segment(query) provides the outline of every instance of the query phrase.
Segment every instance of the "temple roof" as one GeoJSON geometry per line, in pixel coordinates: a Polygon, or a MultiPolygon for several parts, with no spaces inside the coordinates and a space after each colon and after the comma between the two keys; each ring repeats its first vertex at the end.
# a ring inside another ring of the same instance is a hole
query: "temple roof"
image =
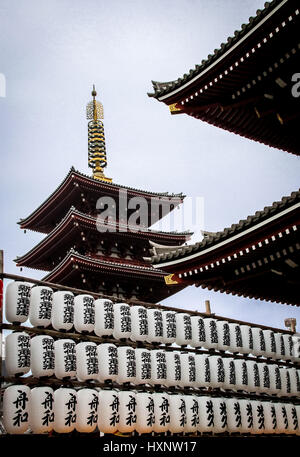
{"type": "MultiPolygon", "coordinates": [[[[79,254],[76,250],[71,249],[60,263],[47,275],[42,280],[72,286],[73,282],[78,286],[78,280],[85,276],[94,275],[100,285],[103,280],[106,282],[111,281],[115,283],[123,281],[124,287],[131,287],[139,285],[141,287],[151,286],[153,290],[145,298],[152,302],[157,302],[183,289],[186,285],[179,285],[174,288],[167,287],[163,279],[166,273],[159,269],[155,269],[150,265],[139,265],[127,263],[123,260],[118,263],[114,261],[109,261],[79,254]]],[[[95,290],[95,279],[93,281],[95,290]]]]}
{"type": "MultiPolygon", "coordinates": [[[[68,211],[71,206],[77,206],[78,200],[84,199],[87,200],[86,195],[93,197],[96,202],[98,198],[104,196],[119,197],[119,193],[127,192],[127,198],[139,197],[143,197],[149,202],[156,199],[163,203],[170,211],[183,202],[185,197],[182,193],[176,194],[171,194],[167,192],[153,192],[141,190],[113,183],[97,180],[77,171],[72,167],[66,177],[61,183],[43,203],[28,216],[22,219],[18,222],[22,229],[28,229],[44,233],[49,233],[68,211]],[[169,208],[170,201],[175,207],[169,208]]],[[[162,217],[158,215],[157,220],[162,217]]]]}
{"type": "Polygon", "coordinates": [[[266,3],[264,10],[258,10],[256,16],[249,18],[249,22],[245,24],[207,58],[197,65],[182,77],[170,82],[152,82],[155,93],[147,94],[168,105],[172,114],[184,113],[224,129],[261,143],[299,155],[300,151],[300,140],[297,131],[299,120],[299,98],[293,92],[293,76],[298,73],[300,47],[298,30],[300,26],[299,1],[294,0],[275,0],[266,3]]]}
{"type": "Polygon", "coordinates": [[[267,230],[274,227],[274,222],[277,221],[281,224],[282,218],[288,219],[289,214],[295,214],[300,223],[300,189],[289,196],[284,197],[279,201],[277,201],[252,215],[248,216],[247,219],[240,220],[237,224],[232,224],[230,228],[225,228],[223,231],[217,232],[205,237],[202,241],[191,245],[180,247],[158,255],[154,255],[151,260],[153,264],[158,266],[163,265],[163,267],[170,266],[174,263],[178,264],[201,254],[208,249],[215,249],[220,245],[226,243],[230,243],[245,235],[250,244],[250,233],[267,228],[267,230]]]}
{"type": "Polygon", "coordinates": [[[50,271],[53,267],[52,261],[54,257],[58,258],[59,253],[63,256],[65,252],[71,248],[77,238],[82,245],[86,242],[81,241],[83,230],[89,230],[83,234],[94,232],[99,237],[99,241],[108,237],[113,240],[114,235],[120,240],[128,239],[127,244],[135,240],[143,243],[148,247],[148,240],[155,240],[162,243],[174,245],[182,245],[191,236],[191,232],[165,232],[152,230],[147,228],[139,230],[133,227],[112,222],[105,225],[101,224],[101,228],[105,227],[107,231],[101,233],[98,229],[100,223],[95,216],[88,215],[79,211],[72,206],[69,211],[56,227],[42,240],[28,252],[22,256],[15,259],[17,266],[27,266],[31,268],[46,270],[50,271]]]}
{"type": "Polygon", "coordinates": [[[200,242],[192,245],[163,252],[151,257],[155,268],[162,268],[170,274],[165,277],[166,282],[171,285],[194,285],[229,294],[286,304],[300,306],[299,288],[300,284],[300,190],[268,207],[222,231],[207,236],[200,242]]]}

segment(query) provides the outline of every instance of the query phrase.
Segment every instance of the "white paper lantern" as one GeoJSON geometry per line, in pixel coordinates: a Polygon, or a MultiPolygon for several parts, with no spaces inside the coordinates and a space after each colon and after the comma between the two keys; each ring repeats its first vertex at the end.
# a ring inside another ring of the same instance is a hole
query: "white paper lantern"
{"type": "Polygon", "coordinates": [[[3,399],[3,424],[5,429],[8,434],[23,434],[28,430],[29,426],[29,414],[30,390],[29,386],[21,385],[13,385],[6,388],[4,392],[3,399]]]}
{"type": "Polygon", "coordinates": [[[35,286],[31,288],[30,298],[29,319],[31,324],[36,327],[40,327],[44,328],[50,326],[51,322],[52,303],[53,291],[50,287],[42,286],[35,286]]]}
{"type": "Polygon", "coordinates": [[[277,364],[269,364],[270,382],[270,388],[268,393],[271,394],[280,394],[282,390],[282,384],[281,379],[280,370],[277,364]]]}
{"type": "Polygon", "coordinates": [[[224,389],[231,390],[236,390],[236,375],[234,359],[231,357],[224,357],[223,360],[224,367],[225,373],[225,378],[223,386],[224,389]]]}
{"type": "Polygon", "coordinates": [[[73,325],[74,317],[74,296],[72,292],[66,291],[58,291],[53,293],[53,295],[51,321],[53,328],[59,331],[64,330],[68,331],[72,329],[73,325]]]}
{"type": "Polygon", "coordinates": [[[81,342],[76,345],[76,356],[77,364],[76,373],[77,379],[81,381],[85,381],[98,378],[99,370],[99,364],[97,350],[97,344],[92,342],[81,342]]]}
{"type": "Polygon", "coordinates": [[[167,369],[167,378],[165,384],[168,386],[181,386],[182,384],[182,370],[180,353],[176,351],[166,351],[165,353],[167,369]]]}
{"type": "Polygon", "coordinates": [[[186,387],[196,387],[196,373],[195,354],[190,352],[188,353],[181,353],[180,357],[181,359],[181,367],[182,373],[181,386],[186,387]]]}
{"type": "Polygon", "coordinates": [[[284,343],[283,334],[278,332],[275,332],[274,334],[276,349],[276,356],[275,354],[276,359],[281,360],[282,360],[285,355],[285,347],[284,343]]]}
{"type": "Polygon", "coordinates": [[[55,432],[60,433],[68,433],[72,432],[75,428],[76,422],[76,411],[77,397],[76,390],[71,388],[58,388],[54,393],[54,424],[53,428],[55,432]]]}
{"type": "Polygon", "coordinates": [[[169,395],[165,393],[153,393],[154,407],[155,422],[153,426],[153,431],[158,433],[162,433],[167,431],[169,427],[170,419],[170,404],[169,395]]]}
{"type": "Polygon", "coordinates": [[[263,393],[269,393],[270,391],[271,386],[270,381],[270,376],[269,365],[263,362],[259,362],[258,365],[260,381],[260,392],[263,393]]]}
{"type": "Polygon", "coordinates": [[[112,301],[105,299],[96,299],[95,302],[95,324],[94,331],[96,335],[100,337],[113,335],[114,325],[114,305],[112,301]]]}
{"type": "Polygon", "coordinates": [[[199,418],[198,431],[202,433],[213,432],[214,429],[215,417],[214,405],[212,397],[206,396],[199,396],[198,398],[199,410],[199,418]]]}
{"type": "Polygon", "coordinates": [[[227,430],[227,414],[226,399],[224,398],[213,398],[214,410],[214,423],[213,432],[216,434],[225,433],[227,430]]]}
{"type": "Polygon", "coordinates": [[[211,318],[204,318],[204,323],[206,339],[205,343],[202,344],[202,348],[203,347],[207,349],[217,349],[219,341],[218,340],[218,334],[217,329],[216,320],[211,318]]]}
{"type": "Polygon", "coordinates": [[[167,381],[167,370],[166,355],[166,351],[162,350],[152,350],[150,351],[151,355],[151,384],[156,385],[165,385],[167,381]]]}
{"type": "Polygon", "coordinates": [[[130,338],[132,330],[130,307],[130,306],[124,303],[118,303],[114,305],[114,325],[113,334],[114,338],[118,339],[126,339],[130,338]]]}
{"type": "Polygon", "coordinates": [[[288,425],[288,430],[287,428],[288,433],[292,435],[297,433],[299,425],[296,408],[293,404],[286,403],[285,406],[287,415],[288,425]]]}
{"type": "Polygon", "coordinates": [[[133,341],[144,341],[147,339],[148,335],[148,319],[147,310],[145,307],[139,306],[133,306],[130,308],[131,314],[131,318],[132,330],[130,338],[133,341]]]}
{"type": "Polygon", "coordinates": [[[128,383],[135,383],[136,379],[136,369],[135,350],[128,346],[119,346],[118,349],[118,372],[117,381],[119,384],[128,383]]]}
{"type": "Polygon", "coordinates": [[[240,400],[239,400],[235,398],[229,398],[231,399],[226,399],[227,417],[227,428],[229,433],[241,433],[242,431],[242,417],[241,413],[240,400]]]}
{"type": "Polygon", "coordinates": [[[264,403],[259,401],[253,400],[252,402],[251,400],[253,415],[253,428],[252,433],[256,435],[265,433],[265,418],[264,403]]]}
{"type": "Polygon", "coordinates": [[[267,434],[276,434],[277,426],[277,422],[276,411],[275,406],[273,402],[265,401],[267,402],[263,402],[264,412],[265,426],[264,433],[267,434]]]}
{"type": "Polygon", "coordinates": [[[95,303],[94,299],[91,295],[85,294],[79,294],[74,299],[74,326],[76,331],[80,333],[92,333],[94,329],[95,325],[95,303]]]}
{"type": "Polygon", "coordinates": [[[235,323],[229,323],[230,335],[230,339],[231,343],[230,346],[229,351],[233,353],[242,353],[243,349],[243,345],[242,334],[241,329],[239,324],[235,323]]]}
{"type": "Polygon", "coordinates": [[[252,434],[253,430],[253,412],[252,401],[247,399],[242,399],[240,400],[239,400],[241,416],[242,420],[241,433],[246,434],[252,434]]]}
{"type": "Polygon", "coordinates": [[[290,373],[288,369],[285,368],[287,367],[280,367],[280,371],[282,390],[281,388],[280,396],[284,396],[284,397],[288,396],[292,396],[291,389],[291,384],[290,373]]]}
{"type": "MultiPolygon", "coordinates": [[[[287,373],[288,373],[288,378],[287,382],[289,381],[288,389],[288,396],[295,397],[300,397],[300,371],[293,367],[289,368],[285,368],[287,373]]],[[[285,387],[284,385],[283,388],[285,387]]]]}
{"type": "Polygon", "coordinates": [[[114,344],[108,343],[104,343],[97,346],[97,352],[99,364],[99,369],[98,380],[102,383],[109,381],[116,381],[118,374],[118,352],[117,348],[114,344]]]}
{"type": "Polygon", "coordinates": [[[176,316],[176,342],[179,346],[183,346],[190,345],[192,342],[192,328],[191,317],[189,314],[185,313],[177,313],[176,316]]]}
{"type": "Polygon", "coordinates": [[[20,376],[30,371],[30,339],[29,335],[24,332],[15,332],[8,335],[5,340],[5,366],[8,376],[20,376]]]}
{"type": "Polygon", "coordinates": [[[293,344],[293,354],[292,361],[298,363],[300,363],[300,334],[299,334],[292,336],[293,344]]]}
{"type": "Polygon", "coordinates": [[[55,376],[59,379],[68,379],[76,377],[76,367],[77,369],[76,360],[76,345],[74,341],[70,339],[60,339],[54,342],[55,360],[55,376]]]}
{"type": "Polygon", "coordinates": [[[136,366],[136,384],[146,384],[151,383],[151,354],[149,350],[142,348],[136,348],[135,350],[136,366]]]}
{"type": "Polygon", "coordinates": [[[180,433],[184,431],[187,421],[186,405],[185,400],[185,396],[176,394],[170,394],[169,397],[169,404],[170,420],[168,429],[172,433],[180,433]]]}
{"type": "Polygon", "coordinates": [[[199,408],[198,397],[194,395],[186,395],[185,397],[186,409],[186,421],[185,430],[183,430],[187,433],[195,433],[198,431],[198,427],[200,422],[200,412],[199,408]]]}
{"type": "Polygon", "coordinates": [[[231,334],[229,324],[227,321],[216,321],[218,336],[218,350],[222,351],[226,351],[231,350],[231,334]]]}
{"type": "Polygon", "coordinates": [[[260,375],[258,365],[255,361],[246,360],[248,376],[248,387],[247,391],[253,393],[255,392],[258,393],[260,392],[261,384],[260,379],[260,375]]]}
{"type": "Polygon", "coordinates": [[[151,308],[147,310],[148,318],[148,335],[146,339],[148,342],[155,343],[159,343],[163,342],[164,335],[163,330],[163,314],[161,310],[151,308]]]}
{"type": "Polygon", "coordinates": [[[30,428],[34,434],[39,434],[48,433],[53,430],[54,420],[54,392],[52,388],[47,386],[48,387],[36,387],[31,389],[30,402],[29,406],[30,412],[29,416],[30,418],[30,428]]]}
{"type": "Polygon", "coordinates": [[[284,403],[277,403],[276,402],[275,407],[277,422],[277,433],[282,434],[288,434],[289,432],[289,419],[286,406],[288,406],[284,403]]]}
{"type": "Polygon", "coordinates": [[[154,405],[154,401],[153,394],[146,392],[138,392],[136,395],[136,414],[137,418],[136,423],[136,431],[140,434],[147,434],[152,432],[154,427],[155,421],[154,405]]]}
{"type": "Polygon", "coordinates": [[[265,342],[266,346],[265,357],[275,359],[277,350],[276,349],[276,342],[274,332],[271,330],[263,330],[265,342]]]}
{"type": "Polygon", "coordinates": [[[115,433],[118,428],[120,418],[119,411],[119,396],[117,391],[113,390],[101,390],[99,393],[98,418],[98,428],[100,432],[105,433],[115,433]]]}
{"type": "Polygon", "coordinates": [[[196,386],[202,388],[211,386],[211,375],[210,358],[208,355],[204,354],[196,354],[195,356],[196,374],[196,386]]]}
{"type": "Polygon", "coordinates": [[[260,328],[254,327],[253,329],[252,327],[253,341],[253,354],[256,356],[260,356],[265,355],[266,349],[266,345],[263,330],[260,328]]]}
{"type": "Polygon", "coordinates": [[[163,327],[163,337],[162,342],[166,344],[171,344],[175,342],[176,340],[176,312],[172,311],[163,311],[162,313],[163,327]]]}
{"type": "Polygon", "coordinates": [[[236,389],[238,390],[247,391],[248,389],[249,382],[248,375],[247,362],[242,359],[238,359],[234,361],[235,365],[236,381],[236,389]]]}
{"type": "Polygon", "coordinates": [[[210,372],[211,376],[210,387],[217,388],[221,388],[224,386],[225,380],[225,370],[223,360],[221,356],[209,356],[210,372]]]}
{"type": "Polygon", "coordinates": [[[52,337],[45,335],[39,335],[31,338],[31,367],[32,375],[37,378],[44,377],[51,377],[54,373],[55,363],[54,344],[54,340],[52,337]]]}
{"type": "Polygon", "coordinates": [[[281,358],[284,360],[292,360],[293,358],[293,350],[294,348],[293,343],[293,339],[291,335],[287,334],[283,334],[284,345],[285,351],[285,355],[281,358]]]}
{"type": "Polygon", "coordinates": [[[248,354],[253,353],[253,336],[252,329],[250,326],[246,325],[240,325],[240,328],[242,336],[242,340],[243,344],[242,348],[240,348],[240,352],[244,354],[248,354]]]}
{"type": "Polygon", "coordinates": [[[135,430],[136,423],[137,419],[136,414],[136,396],[135,392],[131,391],[121,391],[118,393],[119,399],[119,418],[118,431],[122,433],[129,433],[135,430]]]}
{"type": "Polygon", "coordinates": [[[204,319],[202,317],[198,316],[191,316],[192,333],[192,337],[191,346],[196,347],[194,348],[201,347],[205,347],[206,339],[206,335],[204,319]]]}
{"type": "Polygon", "coordinates": [[[298,429],[296,431],[296,435],[299,436],[300,434],[300,405],[295,405],[296,412],[298,424],[298,429]]]}
{"type": "Polygon", "coordinates": [[[76,417],[76,422],[75,427],[78,432],[85,433],[90,433],[95,431],[97,425],[98,417],[98,408],[99,400],[98,393],[96,390],[85,388],[78,391],[77,392],[76,417]]]}
{"type": "Polygon", "coordinates": [[[8,284],[6,288],[5,305],[5,316],[7,321],[16,325],[23,323],[28,319],[29,311],[30,298],[31,284],[26,282],[20,281],[13,281],[8,284]]]}

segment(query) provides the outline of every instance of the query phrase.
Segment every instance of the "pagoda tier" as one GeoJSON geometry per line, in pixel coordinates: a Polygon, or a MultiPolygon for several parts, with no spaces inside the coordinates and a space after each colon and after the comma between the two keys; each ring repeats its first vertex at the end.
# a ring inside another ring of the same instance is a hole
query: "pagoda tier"
{"type": "Polygon", "coordinates": [[[144,228],[151,226],[183,202],[185,196],[181,194],[157,193],[145,191],[123,186],[110,182],[98,180],[87,176],[77,171],[72,167],[66,177],[53,193],[32,213],[26,218],[20,220],[19,224],[22,229],[29,229],[43,233],[50,233],[61,219],[65,216],[69,209],[73,206],[83,213],[96,216],[99,211],[96,208],[98,199],[102,197],[111,197],[115,203],[115,219],[122,224],[127,224],[130,217],[136,210],[135,204],[133,209],[129,209],[128,202],[135,197],[143,198],[147,206],[147,211],[148,219],[144,228]],[[125,218],[124,213],[123,209],[125,209],[125,218]]]}
{"type": "Polygon", "coordinates": [[[299,155],[300,151],[300,138],[298,131],[300,113],[299,108],[299,31],[300,25],[299,0],[275,0],[266,3],[264,10],[258,10],[256,16],[249,19],[249,23],[243,24],[241,30],[237,31],[223,44],[198,65],[176,80],[169,82],[153,82],[154,93],[148,95],[169,106],[171,114],[186,114],[221,128],[261,143],[299,155]]]}
{"type": "Polygon", "coordinates": [[[186,242],[190,237],[192,233],[161,232],[148,229],[142,230],[137,230],[137,227],[132,227],[114,222],[110,222],[105,225],[94,216],[83,213],[72,207],[56,227],[39,243],[23,256],[15,259],[18,267],[25,266],[31,268],[49,271],[60,262],[71,248],[84,255],[93,255],[111,261],[118,258],[124,258],[128,263],[145,264],[143,257],[149,257],[149,241],[170,246],[179,246],[186,242]]]}
{"type": "Polygon", "coordinates": [[[287,304],[300,306],[299,288],[300,284],[300,190],[268,207],[220,232],[206,236],[203,241],[190,246],[169,250],[154,247],[152,261],[155,267],[172,273],[165,277],[167,284],[186,285],[192,284],[213,290],[235,295],[287,304]]]}
{"type": "Polygon", "coordinates": [[[115,296],[121,299],[130,299],[134,298],[150,302],[156,303],[176,293],[186,287],[184,283],[171,288],[167,286],[164,280],[166,273],[159,269],[154,269],[151,265],[131,263],[127,260],[114,258],[113,260],[100,259],[96,257],[81,255],[72,249],[66,256],[43,280],[70,286],[85,287],[89,290],[115,296]]]}

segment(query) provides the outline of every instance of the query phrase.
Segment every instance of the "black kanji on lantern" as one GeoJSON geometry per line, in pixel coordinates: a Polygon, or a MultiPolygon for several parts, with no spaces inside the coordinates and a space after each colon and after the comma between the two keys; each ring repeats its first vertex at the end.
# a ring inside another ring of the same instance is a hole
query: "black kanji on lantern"
{"type": "Polygon", "coordinates": [[[17,339],[18,351],[18,368],[26,368],[30,367],[30,339],[28,335],[21,335],[23,334],[19,335],[17,339]]]}
{"type": "Polygon", "coordinates": [[[184,330],[184,336],[186,340],[188,340],[192,339],[192,332],[191,317],[186,315],[183,316],[184,330]]]}
{"type": "Polygon", "coordinates": [[[158,310],[157,310],[153,312],[154,322],[154,331],[155,337],[162,337],[163,335],[163,327],[162,312],[158,310]]]}
{"type": "Polygon", "coordinates": [[[235,419],[236,427],[241,427],[242,423],[242,420],[240,406],[239,402],[235,402],[234,405],[234,409],[235,419]]]}
{"type": "Polygon", "coordinates": [[[29,285],[21,284],[18,287],[17,306],[16,311],[16,315],[27,316],[28,316],[29,311],[30,295],[30,291],[31,289],[29,285]]]}
{"type": "Polygon", "coordinates": [[[228,323],[224,323],[223,326],[223,345],[228,346],[230,346],[230,328],[228,323]]]}
{"type": "Polygon", "coordinates": [[[206,337],[205,328],[204,322],[202,318],[199,318],[198,321],[198,334],[199,342],[204,342],[206,341],[206,337]]]}
{"type": "Polygon", "coordinates": [[[208,423],[208,427],[214,426],[214,415],[213,404],[212,400],[208,400],[206,403],[206,410],[208,423]]]}
{"type": "Polygon", "coordinates": [[[176,317],[175,313],[170,313],[166,312],[165,316],[166,322],[166,337],[169,338],[176,338],[176,317]]]}
{"type": "Polygon", "coordinates": [[[211,343],[218,343],[218,336],[216,322],[213,320],[211,320],[209,324],[210,328],[210,335],[211,343]]]}
{"type": "Polygon", "coordinates": [[[63,323],[73,323],[74,315],[74,296],[70,294],[65,294],[64,297],[63,319],[63,323]]]}
{"type": "Polygon", "coordinates": [[[107,301],[105,301],[104,304],[104,328],[107,329],[113,329],[114,327],[114,320],[113,305],[111,302],[107,301]]]}
{"type": "Polygon", "coordinates": [[[210,366],[209,360],[208,357],[206,357],[204,362],[205,366],[205,382],[209,383],[211,381],[210,366]]]}

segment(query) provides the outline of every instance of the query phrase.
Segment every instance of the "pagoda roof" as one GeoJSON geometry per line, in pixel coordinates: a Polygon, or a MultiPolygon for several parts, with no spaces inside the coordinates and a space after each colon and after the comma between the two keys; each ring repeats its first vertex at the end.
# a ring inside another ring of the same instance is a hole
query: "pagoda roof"
{"type": "MultiPolygon", "coordinates": [[[[153,199],[159,199],[166,202],[170,200],[176,206],[182,203],[185,197],[181,192],[177,194],[165,192],[154,192],[141,190],[122,185],[95,179],[80,172],[71,167],[70,171],[61,183],[38,208],[33,211],[30,215],[25,218],[21,219],[18,223],[22,229],[29,229],[44,233],[49,233],[57,223],[57,220],[61,220],[71,206],[75,206],[76,201],[80,196],[82,191],[92,194],[96,200],[102,196],[118,196],[120,191],[127,191],[127,198],[142,197],[149,201],[153,199]]],[[[174,209],[170,207],[169,211],[174,209]]]]}
{"type": "Polygon", "coordinates": [[[202,287],[253,298],[264,299],[286,304],[300,305],[299,294],[300,277],[299,273],[300,257],[300,190],[278,201],[251,216],[228,228],[205,237],[201,242],[188,246],[161,253],[152,257],[152,262],[155,268],[160,268],[173,273],[169,276],[175,283],[195,284],[202,287]]]}
{"type": "Polygon", "coordinates": [[[155,286],[152,295],[151,301],[156,302],[162,300],[184,288],[186,285],[177,285],[174,289],[167,287],[163,279],[166,273],[159,269],[155,269],[150,265],[139,265],[127,263],[126,260],[115,262],[83,255],[71,249],[60,263],[47,275],[42,280],[61,284],[72,285],[72,283],[78,284],[78,279],[83,275],[95,274],[99,281],[108,279],[115,281],[123,280],[128,284],[133,281],[135,285],[146,284],[150,284],[155,286]]]}
{"type": "Polygon", "coordinates": [[[255,141],[299,155],[300,151],[300,141],[297,132],[299,120],[299,106],[298,98],[292,94],[292,77],[298,70],[300,46],[297,38],[300,25],[299,2],[295,0],[274,0],[266,3],[264,9],[257,11],[256,16],[249,18],[249,22],[245,24],[223,43],[205,60],[178,79],[167,82],[152,81],[154,92],[148,95],[168,105],[172,114],[184,113],[255,141]]]}
{"type": "Polygon", "coordinates": [[[108,232],[108,237],[115,236],[121,239],[127,238],[139,240],[144,240],[145,244],[150,240],[154,240],[171,245],[181,245],[193,234],[189,232],[169,232],[157,231],[146,228],[138,230],[134,227],[114,222],[108,222],[105,226],[106,232],[99,232],[97,217],[83,213],[72,206],[65,216],[55,228],[42,240],[28,252],[22,256],[15,259],[17,266],[27,266],[31,268],[46,270],[50,271],[53,267],[51,260],[52,256],[58,253],[71,248],[71,244],[74,239],[80,235],[81,231],[86,229],[99,234],[99,239],[105,238],[108,232]],[[109,230],[116,230],[115,233],[109,230]]]}

